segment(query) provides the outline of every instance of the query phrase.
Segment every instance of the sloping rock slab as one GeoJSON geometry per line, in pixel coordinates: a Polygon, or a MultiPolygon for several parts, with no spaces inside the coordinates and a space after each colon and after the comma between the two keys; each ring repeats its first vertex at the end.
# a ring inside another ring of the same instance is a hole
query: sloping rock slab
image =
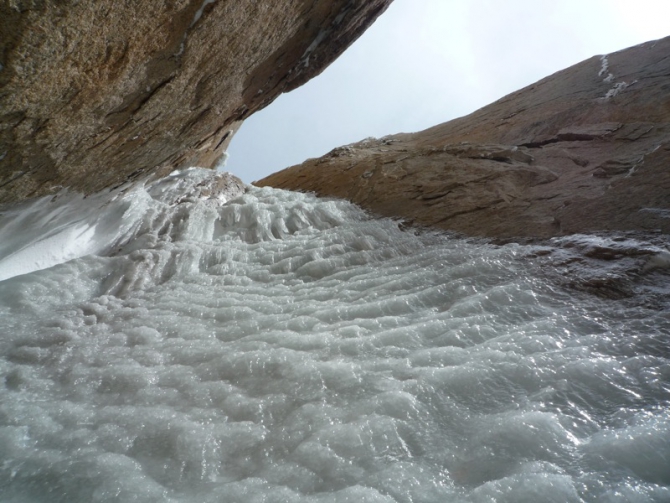
{"type": "Polygon", "coordinates": [[[379,215],[401,218],[416,225],[434,227],[475,236],[544,238],[581,232],[642,230],[670,233],[670,45],[670,37],[605,56],[594,57],[535,83],[467,116],[412,134],[402,134],[364,141],[336,149],[320,159],[312,159],[261,180],[256,185],[314,192],[321,195],[348,199],[379,215]]]}

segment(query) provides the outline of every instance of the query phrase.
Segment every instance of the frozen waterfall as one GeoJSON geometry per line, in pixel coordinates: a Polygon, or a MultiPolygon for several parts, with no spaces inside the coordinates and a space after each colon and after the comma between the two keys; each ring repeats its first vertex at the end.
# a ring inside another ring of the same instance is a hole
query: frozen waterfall
{"type": "Polygon", "coordinates": [[[500,245],[401,229],[396,221],[374,219],[347,202],[272,189],[215,190],[212,172],[192,168],[159,182],[87,197],[65,194],[7,209],[0,216],[0,487],[0,502],[184,502],[211,503],[331,502],[400,503],[491,502],[670,502],[670,310],[654,299],[669,282],[663,259],[668,251],[647,246],[634,260],[659,265],[643,299],[608,299],[567,287],[541,262],[564,245],[500,245]]]}

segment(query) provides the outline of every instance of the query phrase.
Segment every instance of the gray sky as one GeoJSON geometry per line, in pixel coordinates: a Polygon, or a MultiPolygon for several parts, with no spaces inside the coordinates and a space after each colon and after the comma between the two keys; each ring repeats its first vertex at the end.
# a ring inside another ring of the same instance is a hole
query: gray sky
{"type": "Polygon", "coordinates": [[[322,156],[333,148],[372,136],[418,131],[469,113],[507,94],[594,55],[610,53],[636,44],[670,35],[670,0],[395,0],[389,8],[363,36],[318,77],[293,92],[280,96],[275,102],[246,121],[232,141],[225,170],[232,172],[248,183],[312,157],[322,156]]]}

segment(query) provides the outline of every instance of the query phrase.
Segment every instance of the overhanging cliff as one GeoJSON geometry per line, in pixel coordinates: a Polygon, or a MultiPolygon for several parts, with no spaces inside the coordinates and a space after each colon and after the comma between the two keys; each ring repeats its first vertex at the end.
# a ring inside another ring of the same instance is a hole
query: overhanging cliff
{"type": "Polygon", "coordinates": [[[308,81],[335,59],[385,10],[392,0],[274,0],[268,3],[251,0],[139,0],[131,2],[99,1],[0,0],[0,204],[48,194],[64,186],[88,193],[119,184],[153,172],[160,175],[185,166],[215,167],[240,121],[272,102],[277,96],[308,81]]]}

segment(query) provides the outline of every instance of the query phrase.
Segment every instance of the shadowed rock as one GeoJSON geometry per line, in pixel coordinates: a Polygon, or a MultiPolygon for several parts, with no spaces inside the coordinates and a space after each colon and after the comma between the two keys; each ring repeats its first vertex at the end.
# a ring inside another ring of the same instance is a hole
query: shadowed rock
{"type": "Polygon", "coordinates": [[[249,0],[139,0],[131,2],[96,1],[92,2],[25,0],[0,0],[0,204],[46,194],[63,186],[90,193],[152,172],[161,175],[185,166],[215,167],[240,121],[281,95],[320,73],[382,13],[392,0],[275,0],[268,2],[249,0]]]}
{"type": "Polygon", "coordinates": [[[659,230],[670,233],[670,47],[670,37],[600,57],[594,57],[533,84],[471,114],[417,133],[392,135],[379,140],[370,139],[339,148],[319,159],[312,159],[261,180],[257,185],[315,192],[320,195],[346,198],[380,215],[402,218],[411,223],[486,237],[543,237],[604,230],[659,230]]]}

